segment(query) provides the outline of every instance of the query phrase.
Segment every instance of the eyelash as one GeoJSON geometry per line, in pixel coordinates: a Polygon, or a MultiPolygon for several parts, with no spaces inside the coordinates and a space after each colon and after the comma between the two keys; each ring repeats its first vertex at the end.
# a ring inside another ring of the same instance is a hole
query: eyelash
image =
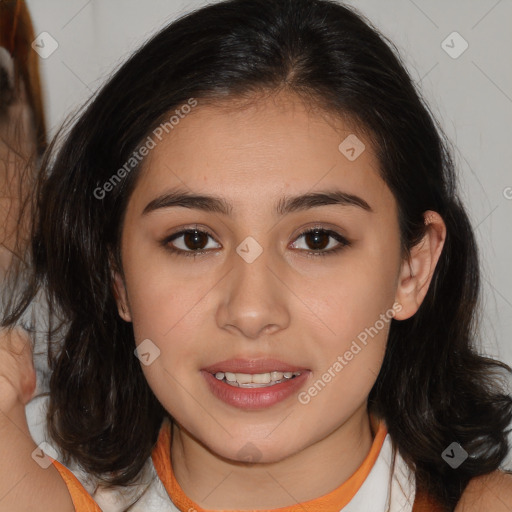
{"type": "MultiPolygon", "coordinates": [[[[295,241],[307,234],[318,231],[327,234],[332,238],[339,242],[339,245],[332,249],[326,250],[312,251],[300,250],[306,253],[306,257],[315,258],[319,256],[323,257],[333,255],[350,246],[351,244],[348,240],[338,233],[320,226],[314,226],[304,230],[296,237],[295,241]]],[[[210,252],[210,250],[196,251],[187,251],[170,246],[170,242],[186,234],[200,233],[205,234],[212,238],[214,238],[212,234],[203,229],[193,228],[188,228],[170,235],[160,242],[163,247],[170,252],[182,256],[195,258],[210,252]]]]}

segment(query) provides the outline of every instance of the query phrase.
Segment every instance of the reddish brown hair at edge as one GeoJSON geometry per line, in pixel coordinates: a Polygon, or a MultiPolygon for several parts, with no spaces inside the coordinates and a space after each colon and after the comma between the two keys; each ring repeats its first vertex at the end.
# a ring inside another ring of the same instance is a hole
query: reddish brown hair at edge
{"type": "Polygon", "coordinates": [[[31,18],[24,0],[3,0],[0,4],[0,46],[9,51],[14,60],[15,70],[16,90],[18,86],[18,80],[22,79],[26,86],[27,99],[33,113],[37,137],[37,146],[38,154],[42,154],[46,146],[47,137],[45,116],[44,112],[39,68],[38,55],[31,49],[31,44],[35,37],[31,18]]]}

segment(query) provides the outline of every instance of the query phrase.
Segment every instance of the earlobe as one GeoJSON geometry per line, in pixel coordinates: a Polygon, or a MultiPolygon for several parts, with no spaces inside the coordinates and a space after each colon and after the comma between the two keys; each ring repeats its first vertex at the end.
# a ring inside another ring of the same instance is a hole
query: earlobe
{"type": "Polygon", "coordinates": [[[113,270],[111,265],[111,271],[113,286],[113,291],[114,295],[117,305],[119,314],[121,318],[127,322],[132,322],[130,311],[126,289],[126,287],[123,278],[117,270],[113,270]]]}
{"type": "Polygon", "coordinates": [[[430,283],[443,248],[446,235],[446,227],[442,218],[438,213],[430,210],[424,213],[424,217],[427,228],[424,236],[420,242],[411,248],[409,258],[403,260],[398,279],[395,301],[402,305],[402,309],[394,316],[398,320],[404,320],[414,315],[419,308],[427,293],[430,283]]]}

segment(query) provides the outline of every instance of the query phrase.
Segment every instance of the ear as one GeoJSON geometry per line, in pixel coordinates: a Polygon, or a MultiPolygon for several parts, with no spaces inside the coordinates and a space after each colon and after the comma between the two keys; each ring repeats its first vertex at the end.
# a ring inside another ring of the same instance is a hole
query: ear
{"type": "Polygon", "coordinates": [[[402,309],[394,315],[397,320],[404,320],[414,315],[419,308],[426,295],[436,266],[442,251],[446,235],[446,227],[441,216],[436,212],[429,210],[424,213],[425,224],[427,225],[426,232],[422,240],[411,249],[409,258],[402,262],[398,280],[395,301],[402,305],[402,309]]]}
{"type": "Polygon", "coordinates": [[[128,323],[132,321],[128,299],[126,288],[123,277],[118,269],[112,258],[110,258],[110,266],[112,278],[114,296],[117,304],[119,316],[128,323]]]}

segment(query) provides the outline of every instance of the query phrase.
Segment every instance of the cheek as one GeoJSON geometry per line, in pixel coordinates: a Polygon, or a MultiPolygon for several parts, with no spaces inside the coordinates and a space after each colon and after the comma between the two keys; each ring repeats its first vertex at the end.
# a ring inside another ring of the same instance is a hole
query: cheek
{"type": "Polygon", "coordinates": [[[309,282],[303,291],[315,290],[314,294],[309,293],[308,305],[317,317],[316,326],[326,334],[315,338],[322,344],[320,368],[322,372],[329,371],[336,376],[335,380],[344,390],[346,386],[369,391],[379,371],[384,355],[391,321],[395,314],[393,307],[395,297],[396,261],[398,257],[398,238],[395,245],[386,245],[385,238],[375,239],[371,243],[368,237],[365,245],[353,250],[340,260],[340,264],[333,268],[328,279],[324,276],[315,283],[309,282]],[[343,361],[337,360],[339,355],[343,361]]]}
{"type": "Polygon", "coordinates": [[[206,295],[209,288],[204,276],[197,272],[182,273],[184,267],[178,263],[162,249],[157,247],[155,243],[149,244],[147,240],[142,240],[138,243],[133,243],[126,253],[125,264],[125,272],[128,285],[128,298],[136,341],[147,338],[165,340],[175,331],[186,328],[190,323],[201,322],[196,318],[202,298],[206,295]]]}
{"type": "Polygon", "coordinates": [[[197,373],[198,357],[202,354],[197,346],[206,343],[199,333],[204,333],[205,317],[212,317],[204,309],[209,307],[208,290],[212,287],[200,276],[193,279],[187,279],[175,273],[163,276],[153,265],[138,274],[130,289],[130,305],[134,335],[137,345],[148,339],[151,341],[150,348],[158,355],[149,365],[142,365],[142,370],[151,389],[169,412],[180,416],[191,406],[187,401],[187,394],[183,392],[183,387],[197,373]]]}
{"type": "Polygon", "coordinates": [[[385,353],[390,325],[395,313],[393,307],[393,299],[389,292],[383,292],[382,284],[370,272],[363,274],[347,274],[346,279],[332,280],[323,297],[318,300],[318,307],[323,324],[328,327],[325,335],[316,337],[317,349],[315,353],[318,363],[315,373],[301,404],[311,400],[313,407],[320,411],[326,411],[336,419],[359,406],[367,397],[379,373],[385,353]],[[323,392],[324,387],[328,392],[323,392]]]}
{"type": "Polygon", "coordinates": [[[355,337],[362,330],[373,325],[384,313],[392,307],[395,295],[395,268],[385,264],[381,258],[373,258],[360,254],[354,253],[347,258],[329,274],[328,279],[324,277],[316,282],[309,281],[304,288],[304,295],[307,299],[308,309],[318,317],[334,338],[339,335],[345,337],[355,337]]]}

